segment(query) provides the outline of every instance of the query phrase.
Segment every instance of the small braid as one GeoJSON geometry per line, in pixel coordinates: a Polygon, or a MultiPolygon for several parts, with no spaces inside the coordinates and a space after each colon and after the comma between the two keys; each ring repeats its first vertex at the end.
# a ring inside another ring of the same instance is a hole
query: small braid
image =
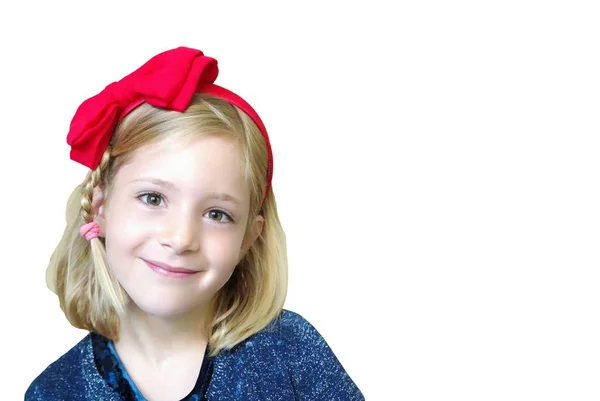
{"type": "Polygon", "coordinates": [[[81,210],[81,216],[83,220],[83,223],[89,223],[94,220],[93,201],[94,188],[100,183],[103,173],[110,160],[110,146],[104,153],[98,167],[94,170],[89,171],[82,187],[81,210]]]}

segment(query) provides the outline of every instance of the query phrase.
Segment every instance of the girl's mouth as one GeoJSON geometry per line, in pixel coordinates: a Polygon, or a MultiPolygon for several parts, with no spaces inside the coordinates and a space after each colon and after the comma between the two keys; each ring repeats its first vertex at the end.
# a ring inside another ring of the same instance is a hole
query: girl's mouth
{"type": "Polygon", "coordinates": [[[160,262],[154,261],[150,261],[142,259],[153,271],[161,275],[166,277],[179,278],[188,278],[195,275],[198,271],[188,269],[180,267],[176,267],[165,264],[160,262]]]}

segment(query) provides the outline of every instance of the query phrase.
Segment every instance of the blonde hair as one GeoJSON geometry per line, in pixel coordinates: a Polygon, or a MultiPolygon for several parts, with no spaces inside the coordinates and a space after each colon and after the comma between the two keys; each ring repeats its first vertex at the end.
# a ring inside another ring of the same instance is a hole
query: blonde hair
{"type": "Polygon", "coordinates": [[[261,206],[266,189],[268,168],[266,142],[253,120],[236,107],[223,100],[206,95],[196,94],[185,113],[162,110],[146,104],[141,105],[120,122],[115,131],[98,167],[88,173],[82,184],[76,187],[68,201],[66,215],[67,224],[62,238],[51,257],[46,276],[48,287],[58,295],[61,307],[70,323],[75,327],[98,333],[114,340],[118,338],[120,317],[124,312],[128,296],[111,273],[107,264],[103,238],[98,238],[87,241],[79,233],[80,225],[93,221],[94,213],[92,202],[95,189],[102,188],[105,200],[109,198],[115,174],[128,159],[133,151],[140,147],[163,139],[167,136],[177,135],[182,139],[208,134],[227,134],[235,136],[241,145],[245,161],[245,175],[251,191],[250,210],[246,235],[250,233],[250,224],[258,214],[264,217],[263,231],[235,269],[230,279],[214,296],[209,324],[212,329],[209,340],[210,355],[214,356],[224,349],[229,349],[262,329],[279,316],[287,294],[287,262],[286,239],[278,216],[275,198],[272,188],[261,206]]]}

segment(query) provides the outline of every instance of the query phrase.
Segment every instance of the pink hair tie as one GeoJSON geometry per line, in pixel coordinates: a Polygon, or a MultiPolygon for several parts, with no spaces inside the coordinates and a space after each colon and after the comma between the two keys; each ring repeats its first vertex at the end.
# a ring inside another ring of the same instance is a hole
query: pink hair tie
{"type": "Polygon", "coordinates": [[[92,222],[85,224],[80,227],[80,234],[89,241],[94,238],[97,238],[99,235],[99,226],[97,222],[93,221],[92,222]]]}

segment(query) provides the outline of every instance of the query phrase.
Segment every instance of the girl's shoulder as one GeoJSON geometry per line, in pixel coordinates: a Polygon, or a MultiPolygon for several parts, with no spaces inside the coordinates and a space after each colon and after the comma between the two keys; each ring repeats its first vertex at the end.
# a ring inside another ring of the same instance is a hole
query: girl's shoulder
{"type": "Polygon", "coordinates": [[[271,323],[271,327],[266,329],[265,332],[271,334],[281,344],[285,344],[289,347],[305,350],[307,347],[313,350],[324,347],[329,348],[327,343],[315,326],[300,314],[291,310],[283,309],[280,317],[271,323]]]}
{"type": "Polygon", "coordinates": [[[281,336],[288,343],[290,347],[295,349],[294,358],[287,362],[294,382],[296,399],[309,400],[323,400],[364,401],[364,396],[355,383],[348,374],[327,342],[316,328],[309,321],[299,314],[288,310],[283,311],[279,324],[281,336]]]}
{"type": "Polygon", "coordinates": [[[109,401],[113,400],[109,393],[105,394],[106,387],[97,373],[94,363],[91,339],[91,334],[88,334],[68,351],[50,365],[32,381],[25,394],[25,401],[56,400],[88,400],[88,396],[95,393],[99,396],[108,395],[103,399],[109,401]]]}
{"type": "Polygon", "coordinates": [[[324,338],[312,324],[300,314],[289,310],[283,309],[280,315],[265,328],[242,342],[231,350],[220,355],[215,362],[215,375],[209,394],[215,399],[229,399],[219,397],[220,393],[224,393],[226,388],[236,388],[241,383],[245,383],[244,390],[248,392],[238,399],[289,399],[316,400],[365,400],[361,392],[349,376],[324,338]]]}
{"type": "Polygon", "coordinates": [[[293,354],[306,347],[311,345],[316,345],[324,340],[323,338],[312,324],[300,314],[283,308],[278,317],[261,330],[238,344],[231,350],[230,354],[238,358],[243,354],[248,353],[272,353],[273,348],[277,348],[280,355],[284,355],[293,354]]]}
{"type": "Polygon", "coordinates": [[[263,331],[262,336],[256,336],[260,342],[264,339],[271,344],[278,345],[283,348],[279,351],[284,351],[284,355],[288,353],[293,357],[292,363],[301,363],[306,364],[313,360],[317,363],[322,364],[329,358],[332,363],[339,364],[339,363],[328,343],[314,325],[300,314],[283,308],[279,318],[275,320],[267,327],[263,331]]]}

